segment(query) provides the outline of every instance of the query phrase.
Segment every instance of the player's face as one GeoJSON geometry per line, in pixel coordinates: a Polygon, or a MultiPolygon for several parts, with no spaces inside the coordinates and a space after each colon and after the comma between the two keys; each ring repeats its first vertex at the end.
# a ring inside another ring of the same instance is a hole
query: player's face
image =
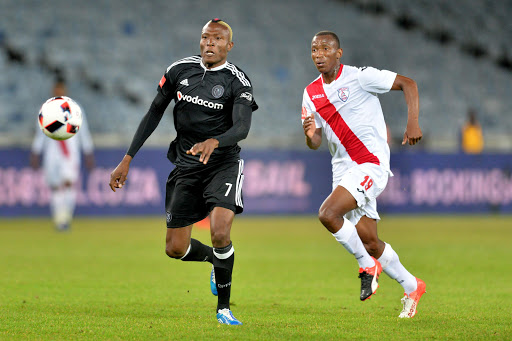
{"type": "Polygon", "coordinates": [[[64,84],[60,83],[57,84],[56,83],[53,89],[53,95],[54,97],[61,96],[66,96],[67,90],[66,92],[66,87],[64,84]]]}
{"type": "Polygon", "coordinates": [[[320,73],[327,74],[334,71],[338,65],[342,54],[342,49],[338,47],[336,42],[332,36],[328,35],[320,35],[313,38],[311,45],[311,56],[314,63],[317,69],[320,73]]]}
{"type": "Polygon", "coordinates": [[[209,68],[213,68],[223,64],[226,61],[228,53],[233,46],[233,42],[229,42],[229,29],[223,25],[211,22],[204,26],[202,32],[200,43],[200,50],[203,63],[209,68]]]}

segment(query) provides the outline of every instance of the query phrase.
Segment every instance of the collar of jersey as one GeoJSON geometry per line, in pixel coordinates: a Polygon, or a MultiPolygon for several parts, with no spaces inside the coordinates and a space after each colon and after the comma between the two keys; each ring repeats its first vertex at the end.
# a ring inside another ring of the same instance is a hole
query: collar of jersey
{"type": "Polygon", "coordinates": [[[217,71],[222,69],[226,67],[228,62],[226,61],[225,63],[214,68],[208,69],[203,63],[201,58],[200,63],[201,67],[206,71],[217,71]]]}

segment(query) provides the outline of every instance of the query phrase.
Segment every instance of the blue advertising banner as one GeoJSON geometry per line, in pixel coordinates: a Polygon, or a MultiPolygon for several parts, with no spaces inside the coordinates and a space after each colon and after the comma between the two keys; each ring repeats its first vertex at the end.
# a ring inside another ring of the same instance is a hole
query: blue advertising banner
{"type": "MultiPolygon", "coordinates": [[[[386,189],[377,200],[379,213],[512,213],[512,155],[465,155],[459,154],[451,155],[420,153],[392,154],[391,161],[394,177],[390,178],[386,189]]],[[[327,151],[295,151],[279,150],[267,151],[243,150],[242,155],[245,161],[243,192],[245,214],[316,214],[321,204],[331,190],[331,175],[330,156],[327,151]]],[[[97,167],[90,172],[82,170],[79,185],[76,215],[125,215],[164,214],[165,182],[173,166],[166,158],[166,149],[142,148],[132,163],[126,186],[114,193],[108,186],[110,173],[124,155],[125,149],[102,149],[95,152],[97,167]]],[[[29,151],[24,149],[0,150],[0,217],[15,216],[48,215],[50,194],[41,171],[29,168],[29,151]]]]}
{"type": "MultiPolygon", "coordinates": [[[[244,172],[245,178],[243,186],[244,214],[299,214],[316,212],[324,198],[330,191],[330,157],[326,153],[282,151],[265,152],[261,151],[242,151],[242,157],[245,161],[244,172]]],[[[170,171],[175,167],[166,159],[167,149],[142,148],[131,163],[128,180],[122,189],[113,193],[108,185],[111,172],[124,155],[126,149],[104,149],[95,151],[96,168],[89,172],[83,169],[79,178],[76,215],[119,215],[164,214],[165,183],[170,171]]],[[[29,167],[29,150],[0,150],[0,216],[48,215],[49,209],[50,193],[41,170],[34,170],[29,167]]]]}
{"type": "Polygon", "coordinates": [[[478,155],[456,154],[436,154],[421,153],[417,154],[392,154],[391,159],[392,171],[394,175],[390,180],[386,189],[378,199],[379,212],[388,213],[512,213],[512,154],[482,154],[478,155]]]}

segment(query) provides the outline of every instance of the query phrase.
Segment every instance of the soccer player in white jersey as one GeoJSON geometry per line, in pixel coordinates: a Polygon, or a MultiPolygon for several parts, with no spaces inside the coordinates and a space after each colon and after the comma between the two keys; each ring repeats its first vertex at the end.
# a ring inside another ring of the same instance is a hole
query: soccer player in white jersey
{"type": "Polygon", "coordinates": [[[361,301],[368,299],[378,289],[378,277],[382,271],[402,285],[405,293],[402,299],[403,309],[399,318],[412,318],[416,313],[416,308],[420,298],[425,291],[425,283],[408,272],[401,263],[397,254],[390,245],[380,240],[377,234],[377,223],[380,218],[377,211],[376,198],[384,189],[390,175],[390,153],[387,141],[387,131],[380,103],[377,94],[395,90],[403,90],[408,110],[408,120],[402,144],[415,145],[423,136],[418,122],[419,110],[419,99],[417,86],[414,80],[389,71],[366,67],[359,68],[339,63],[343,52],[340,45],[339,39],[335,33],[328,31],[321,31],[314,36],[311,45],[311,56],[320,76],[307,86],[304,91],[302,109],[302,119],[307,147],[316,150],[321,146],[323,130],[332,156],[333,189],[319,209],[319,220],[332,233],[335,238],[350,254],[354,255],[359,265],[359,276],[361,280],[361,301]]]}
{"type": "MultiPolygon", "coordinates": [[[[71,224],[76,204],[77,189],[76,187],[78,178],[80,173],[81,153],[83,150],[86,167],[91,170],[94,166],[93,145],[84,112],[83,115],[83,120],[78,134],[70,139],[61,141],[54,140],[48,137],[38,128],[32,145],[30,160],[31,166],[35,169],[39,168],[42,160],[42,165],[46,183],[50,189],[50,207],[52,218],[58,231],[66,231],[70,229],[71,224]]],[[[54,85],[53,92],[53,96],[65,96],[67,92],[65,81],[59,77],[54,85]]]]}

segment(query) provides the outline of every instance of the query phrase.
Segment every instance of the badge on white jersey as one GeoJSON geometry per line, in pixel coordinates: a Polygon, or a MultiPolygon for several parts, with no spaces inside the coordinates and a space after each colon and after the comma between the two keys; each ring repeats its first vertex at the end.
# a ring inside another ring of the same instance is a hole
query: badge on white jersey
{"type": "Polygon", "coordinates": [[[337,93],[338,93],[338,96],[342,102],[346,103],[349,97],[350,93],[349,87],[343,87],[339,89],[337,93]]]}

